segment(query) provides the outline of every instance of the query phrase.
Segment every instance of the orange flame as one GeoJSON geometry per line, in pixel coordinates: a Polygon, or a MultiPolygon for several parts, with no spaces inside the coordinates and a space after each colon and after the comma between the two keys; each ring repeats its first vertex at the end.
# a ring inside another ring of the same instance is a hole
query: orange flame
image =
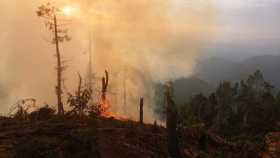
{"type": "Polygon", "coordinates": [[[107,100],[101,100],[100,104],[101,106],[101,116],[104,117],[110,117],[111,111],[110,112],[111,107],[109,101],[107,100]]]}
{"type": "Polygon", "coordinates": [[[101,106],[101,116],[107,118],[113,118],[119,120],[126,121],[124,120],[129,120],[128,117],[113,113],[111,110],[111,105],[109,101],[105,99],[106,100],[101,100],[100,104],[101,106]]]}

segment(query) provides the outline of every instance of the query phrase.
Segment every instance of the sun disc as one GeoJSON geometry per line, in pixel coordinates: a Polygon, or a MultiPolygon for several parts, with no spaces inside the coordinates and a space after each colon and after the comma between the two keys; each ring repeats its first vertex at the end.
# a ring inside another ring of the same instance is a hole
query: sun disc
{"type": "Polygon", "coordinates": [[[72,15],[73,11],[73,8],[69,6],[66,6],[62,8],[62,11],[64,15],[68,16],[72,15]]]}

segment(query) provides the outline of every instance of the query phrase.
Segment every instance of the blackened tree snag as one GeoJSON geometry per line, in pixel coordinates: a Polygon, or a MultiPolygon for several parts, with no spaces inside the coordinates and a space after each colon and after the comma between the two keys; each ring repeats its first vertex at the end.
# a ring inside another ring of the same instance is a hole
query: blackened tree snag
{"type": "Polygon", "coordinates": [[[79,81],[78,88],[76,96],[77,94],[77,96],[79,108],[79,116],[82,117],[83,113],[83,106],[86,106],[84,105],[83,105],[81,95],[82,82],[82,78],[79,72],[78,74],[79,81]]]}
{"type": "Polygon", "coordinates": [[[62,115],[64,114],[64,110],[62,100],[62,68],[61,59],[59,43],[58,36],[57,19],[56,15],[54,15],[54,28],[55,32],[54,30],[55,40],[56,49],[57,65],[57,85],[56,89],[58,105],[58,114],[62,115]]]}
{"type": "Polygon", "coordinates": [[[105,77],[102,77],[102,93],[101,97],[102,101],[105,101],[106,100],[106,96],[108,84],[109,78],[108,72],[109,71],[105,70],[105,77]]]}
{"type": "Polygon", "coordinates": [[[173,158],[181,158],[181,154],[180,153],[178,140],[177,127],[177,111],[175,103],[173,99],[173,95],[172,82],[170,82],[166,85],[165,98],[166,107],[167,115],[166,125],[167,131],[168,149],[169,155],[173,158]]]}
{"type": "Polygon", "coordinates": [[[105,75],[106,76],[102,77],[102,82],[101,97],[100,108],[101,112],[101,116],[103,116],[108,117],[110,114],[109,110],[110,106],[108,105],[110,105],[108,100],[107,99],[107,95],[106,97],[107,92],[109,77],[108,72],[109,71],[105,70],[105,75]]]}
{"type": "Polygon", "coordinates": [[[140,124],[143,124],[143,109],[144,103],[144,99],[142,96],[140,99],[140,105],[139,108],[140,106],[139,114],[139,118],[140,116],[139,120],[140,124]]]}

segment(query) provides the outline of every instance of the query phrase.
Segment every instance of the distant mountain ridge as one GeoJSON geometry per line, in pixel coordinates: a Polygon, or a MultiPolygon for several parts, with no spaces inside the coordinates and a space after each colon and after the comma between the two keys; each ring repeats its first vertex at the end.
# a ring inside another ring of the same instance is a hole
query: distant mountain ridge
{"type": "MultiPolygon", "coordinates": [[[[200,93],[207,95],[214,91],[217,85],[223,81],[239,82],[242,80],[247,79],[249,75],[253,74],[256,70],[260,70],[264,75],[265,80],[269,82],[273,85],[279,90],[280,88],[280,73],[277,72],[278,68],[280,68],[280,56],[264,55],[266,56],[257,56],[244,60],[240,62],[236,62],[222,58],[211,58],[202,60],[198,62],[195,68],[193,76],[186,78],[180,78],[173,81],[174,95],[175,101],[179,104],[183,104],[188,101],[190,97],[200,93]]],[[[163,86],[162,84],[160,89],[163,90],[163,86]]],[[[162,95],[160,101],[163,97],[162,95]]]]}
{"type": "Polygon", "coordinates": [[[231,61],[223,58],[215,58],[205,59],[197,63],[195,68],[194,75],[195,76],[212,84],[217,85],[220,81],[225,80],[236,82],[246,78],[257,70],[261,70],[264,75],[265,79],[275,86],[275,87],[280,88],[280,73],[277,71],[280,66],[280,56],[268,55],[264,55],[262,56],[257,56],[238,62],[231,61]]]}
{"type": "Polygon", "coordinates": [[[202,93],[206,95],[210,94],[214,89],[214,88],[211,84],[196,77],[191,77],[187,78],[182,78],[178,79],[173,82],[174,93],[174,97],[177,103],[182,104],[186,102],[190,97],[200,93],[202,93]]]}

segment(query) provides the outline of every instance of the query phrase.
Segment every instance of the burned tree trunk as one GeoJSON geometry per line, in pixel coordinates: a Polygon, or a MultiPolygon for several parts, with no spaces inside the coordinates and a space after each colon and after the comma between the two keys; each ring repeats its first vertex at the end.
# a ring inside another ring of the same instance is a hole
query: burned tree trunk
{"type": "Polygon", "coordinates": [[[63,72],[65,69],[65,65],[64,67],[63,63],[60,50],[60,43],[62,43],[65,41],[70,41],[71,39],[67,34],[68,30],[63,27],[66,25],[60,25],[57,16],[61,11],[60,9],[54,6],[53,6],[49,3],[45,4],[47,5],[43,5],[39,6],[37,12],[36,10],[37,16],[38,16],[44,19],[45,19],[44,22],[47,29],[53,34],[52,43],[55,44],[56,50],[57,68],[56,66],[57,72],[57,84],[55,89],[56,89],[58,112],[59,116],[64,114],[64,109],[62,100],[62,84],[63,80],[62,78],[63,72]]]}
{"type": "Polygon", "coordinates": [[[178,138],[177,129],[177,111],[175,103],[173,99],[172,93],[173,93],[172,87],[172,83],[171,83],[166,86],[165,98],[166,104],[167,119],[166,122],[167,134],[168,146],[168,150],[170,157],[175,158],[181,158],[181,154],[180,154],[178,138]]]}
{"type": "Polygon", "coordinates": [[[54,16],[54,36],[56,48],[57,65],[57,83],[56,90],[57,96],[58,112],[59,115],[63,115],[64,113],[64,109],[62,101],[62,71],[63,69],[61,60],[61,56],[60,52],[58,30],[57,23],[57,19],[55,14],[54,16]]]}
{"type": "Polygon", "coordinates": [[[140,124],[143,124],[143,109],[144,103],[144,99],[142,96],[140,99],[140,108],[139,113],[140,111],[139,116],[140,117],[139,120],[140,124]]]}
{"type": "Polygon", "coordinates": [[[109,79],[108,72],[109,71],[105,70],[105,77],[102,77],[102,93],[101,97],[102,101],[105,101],[106,100],[106,96],[108,84],[109,79]]]}
{"type": "Polygon", "coordinates": [[[106,76],[102,77],[102,82],[101,97],[100,108],[101,112],[101,116],[105,116],[106,117],[110,115],[109,108],[109,102],[108,102],[106,94],[107,94],[108,83],[109,79],[108,71],[105,70],[105,75],[106,76]]]}
{"type": "Polygon", "coordinates": [[[79,81],[77,93],[77,96],[79,108],[79,114],[80,118],[82,118],[83,112],[83,108],[81,94],[82,82],[82,78],[80,74],[81,73],[78,73],[79,81]]]}

